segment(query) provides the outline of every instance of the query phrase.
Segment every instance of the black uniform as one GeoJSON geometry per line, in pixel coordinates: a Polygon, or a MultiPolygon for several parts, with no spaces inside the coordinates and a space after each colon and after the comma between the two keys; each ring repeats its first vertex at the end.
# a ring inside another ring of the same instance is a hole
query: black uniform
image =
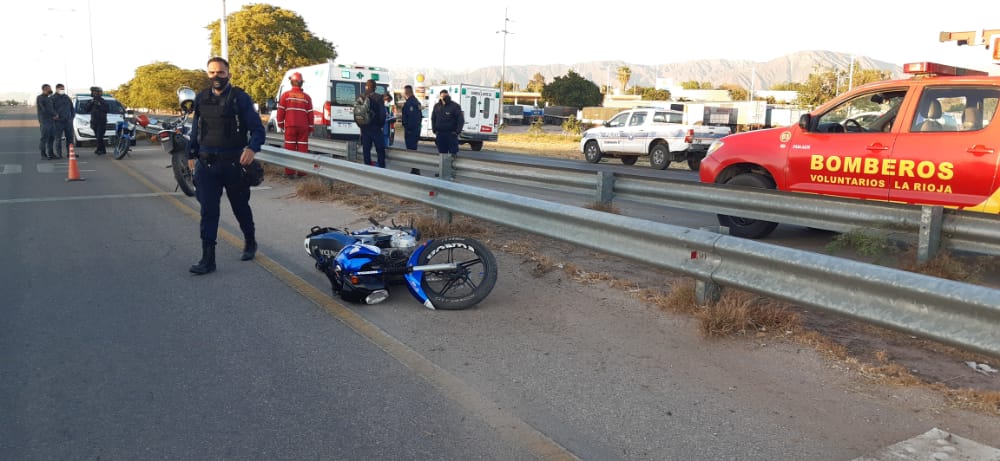
{"type": "Polygon", "coordinates": [[[90,125],[94,132],[97,142],[97,147],[95,152],[98,156],[106,153],[105,143],[104,138],[107,127],[107,116],[109,109],[108,104],[100,94],[95,94],[94,97],[83,105],[83,110],[91,115],[90,125]]]}
{"type": "Polygon", "coordinates": [[[405,102],[402,111],[402,123],[404,127],[404,131],[406,148],[410,150],[416,150],[417,148],[422,122],[422,112],[420,103],[415,96],[410,96],[405,102]]]}
{"type": "Polygon", "coordinates": [[[55,115],[58,117],[53,124],[53,137],[56,157],[62,157],[62,146],[61,137],[65,137],[66,149],[67,156],[69,151],[69,145],[74,143],[73,123],[74,113],[72,100],[66,94],[57,94],[50,96],[55,115]]]}
{"type": "Polygon", "coordinates": [[[367,103],[374,116],[368,124],[360,127],[361,135],[363,159],[366,165],[371,165],[371,152],[373,143],[377,154],[377,166],[383,168],[386,166],[385,159],[386,139],[383,130],[387,118],[386,109],[383,100],[383,96],[377,93],[373,93],[367,96],[367,103]]]}
{"type": "Polygon", "coordinates": [[[449,97],[446,97],[446,99],[437,103],[433,110],[431,118],[432,130],[435,135],[435,142],[439,153],[447,153],[456,154],[459,149],[458,137],[464,126],[464,116],[460,106],[449,97]]]}
{"type": "Polygon", "coordinates": [[[255,152],[259,152],[265,139],[265,130],[249,95],[239,88],[227,85],[222,94],[217,96],[210,88],[197,95],[194,105],[194,115],[188,154],[190,159],[197,159],[194,178],[197,197],[201,207],[200,235],[203,245],[215,246],[219,222],[221,194],[225,191],[232,209],[247,242],[255,242],[255,228],[250,203],[250,186],[243,178],[243,167],[238,163],[244,149],[248,147],[255,152]]]}
{"type": "Polygon", "coordinates": [[[40,144],[39,146],[42,159],[49,159],[54,158],[53,144],[54,136],[53,132],[54,128],[54,118],[55,114],[50,95],[43,93],[36,97],[36,109],[41,132],[40,144]]]}

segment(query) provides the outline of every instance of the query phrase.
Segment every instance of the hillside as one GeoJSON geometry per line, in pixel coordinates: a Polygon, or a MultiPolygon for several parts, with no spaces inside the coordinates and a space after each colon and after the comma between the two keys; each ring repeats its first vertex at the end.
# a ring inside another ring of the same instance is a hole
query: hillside
{"type": "MultiPolygon", "coordinates": [[[[657,65],[632,64],[621,61],[595,61],[575,64],[519,65],[506,66],[506,79],[524,86],[536,72],[545,76],[548,83],[556,76],[563,76],[570,68],[601,86],[610,78],[612,85],[616,85],[616,69],[621,66],[628,66],[633,73],[629,86],[654,86],[656,76],[673,79],[677,83],[691,80],[711,82],[716,85],[733,82],[749,89],[752,73],[756,75],[756,89],[766,89],[775,84],[787,82],[804,82],[816,69],[835,68],[848,69],[852,55],[827,51],[802,51],[763,62],[720,59],[690,61],[657,65]]],[[[412,83],[413,77],[422,71],[429,81],[436,83],[440,81],[493,85],[500,80],[501,66],[491,66],[462,72],[435,68],[429,69],[401,68],[393,69],[396,84],[412,83]]],[[[856,58],[855,65],[861,68],[886,70],[898,76],[901,72],[901,66],[861,56],[856,58]]]]}

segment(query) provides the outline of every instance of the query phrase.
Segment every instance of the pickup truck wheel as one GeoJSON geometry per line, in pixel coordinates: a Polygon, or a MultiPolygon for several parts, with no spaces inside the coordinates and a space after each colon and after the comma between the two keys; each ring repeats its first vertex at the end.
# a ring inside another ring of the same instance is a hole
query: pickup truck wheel
{"type": "Polygon", "coordinates": [[[593,140],[586,143],[584,149],[584,155],[587,162],[592,163],[599,163],[601,159],[602,155],[597,140],[593,140]]]}
{"type": "Polygon", "coordinates": [[[704,157],[702,156],[692,156],[687,159],[688,168],[692,171],[698,171],[700,167],[700,164],[704,157]]]}
{"type": "Polygon", "coordinates": [[[671,160],[669,149],[667,144],[662,143],[653,146],[650,152],[650,165],[653,169],[662,170],[666,168],[670,164],[671,160]]]}
{"type": "Polygon", "coordinates": [[[479,141],[469,142],[470,147],[472,151],[481,151],[483,146],[483,142],[479,141]]]}
{"type": "MultiPolygon", "coordinates": [[[[721,225],[729,228],[729,234],[734,236],[754,239],[763,238],[772,232],[776,227],[778,223],[766,221],[725,215],[719,214],[717,219],[721,225]]],[[[751,173],[745,173],[735,176],[724,183],[730,185],[760,188],[765,189],[775,189],[776,187],[773,181],[769,178],[759,174],[751,173]]]]}
{"type": "Polygon", "coordinates": [[[624,156],[620,158],[621,162],[625,165],[634,165],[637,161],[637,156],[624,156]]]}

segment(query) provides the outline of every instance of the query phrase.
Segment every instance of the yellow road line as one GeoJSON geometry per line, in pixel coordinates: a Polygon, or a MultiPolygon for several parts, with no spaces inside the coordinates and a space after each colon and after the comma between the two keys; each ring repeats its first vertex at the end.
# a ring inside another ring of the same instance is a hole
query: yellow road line
{"type": "MultiPolygon", "coordinates": [[[[277,278],[329,313],[377,346],[405,366],[440,390],[443,395],[479,417],[493,428],[504,438],[522,446],[540,459],[548,461],[560,461],[579,460],[573,453],[513,414],[503,410],[494,402],[488,399],[453,375],[326,294],[278,263],[258,251],[254,261],[277,278]]],[[[114,163],[131,176],[154,192],[162,192],[157,186],[120,160],[114,163]]],[[[196,221],[200,219],[200,213],[172,195],[160,195],[166,200],[196,221]]],[[[242,248],[243,239],[219,227],[219,236],[237,248],[242,248]]]]}

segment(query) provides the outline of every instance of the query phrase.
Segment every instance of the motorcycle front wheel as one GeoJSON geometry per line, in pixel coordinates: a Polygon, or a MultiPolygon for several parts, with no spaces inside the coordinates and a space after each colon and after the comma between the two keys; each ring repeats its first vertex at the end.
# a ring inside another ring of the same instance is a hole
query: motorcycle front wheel
{"type": "Polygon", "coordinates": [[[171,163],[173,172],[179,188],[183,192],[188,196],[195,196],[196,188],[193,180],[193,176],[188,166],[188,158],[186,152],[182,149],[171,154],[171,163]]]}
{"type": "Polygon", "coordinates": [[[130,146],[130,138],[127,136],[119,136],[115,145],[114,158],[119,160],[125,157],[129,150],[130,146]]]}
{"type": "Polygon", "coordinates": [[[436,309],[449,310],[462,310],[477,304],[489,295],[496,283],[498,270],[495,257],[487,247],[475,239],[460,237],[451,237],[434,240],[425,248],[418,261],[419,265],[454,263],[459,267],[452,270],[424,272],[421,285],[425,293],[436,309]]]}

